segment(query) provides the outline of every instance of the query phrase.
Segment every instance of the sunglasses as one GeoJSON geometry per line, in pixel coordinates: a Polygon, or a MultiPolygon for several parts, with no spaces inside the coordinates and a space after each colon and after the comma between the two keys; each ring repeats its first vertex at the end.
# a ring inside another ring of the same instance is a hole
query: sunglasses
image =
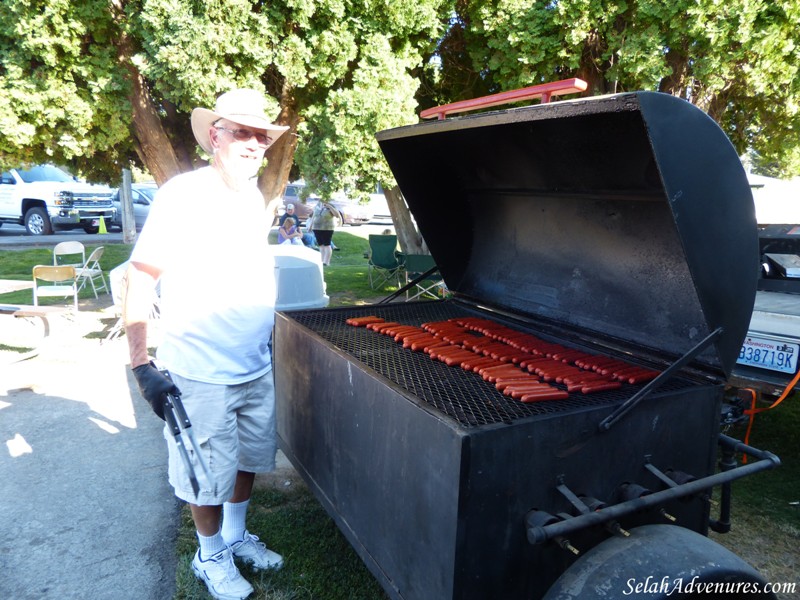
{"type": "Polygon", "coordinates": [[[232,129],[220,126],[215,126],[215,129],[225,131],[231,134],[236,141],[245,142],[250,140],[255,136],[256,141],[260,147],[268,148],[272,144],[273,140],[265,134],[256,132],[249,129],[232,129]]]}

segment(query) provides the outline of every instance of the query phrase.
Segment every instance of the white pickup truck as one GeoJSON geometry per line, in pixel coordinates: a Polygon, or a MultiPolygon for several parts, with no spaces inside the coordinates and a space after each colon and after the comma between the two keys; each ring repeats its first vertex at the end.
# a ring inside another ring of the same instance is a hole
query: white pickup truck
{"type": "Polygon", "coordinates": [[[770,395],[779,395],[798,372],[800,353],[800,267],[800,225],[781,225],[771,224],[760,227],[759,242],[762,265],[751,322],[730,381],[735,387],[746,387],[770,395]]]}
{"type": "Polygon", "coordinates": [[[81,228],[90,234],[99,232],[100,219],[106,219],[106,225],[112,221],[115,211],[112,201],[113,189],[105,186],[79,182],[63,171],[52,165],[39,165],[24,169],[12,169],[0,175],[0,223],[11,223],[24,225],[29,235],[51,235],[55,228],[66,229],[81,228]]]}

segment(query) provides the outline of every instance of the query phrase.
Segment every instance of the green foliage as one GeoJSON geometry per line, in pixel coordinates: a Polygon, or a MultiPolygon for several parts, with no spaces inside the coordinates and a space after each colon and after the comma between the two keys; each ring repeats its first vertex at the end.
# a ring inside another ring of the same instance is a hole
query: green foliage
{"type": "Polygon", "coordinates": [[[415,103],[411,94],[417,89],[417,83],[408,71],[420,62],[420,56],[407,47],[402,54],[392,50],[390,37],[375,32],[369,37],[347,86],[330,91],[325,102],[310,108],[300,129],[301,140],[296,156],[296,161],[308,184],[325,198],[343,189],[357,198],[359,190],[365,196],[378,183],[390,185],[393,180],[373,134],[387,128],[415,122],[415,103]]]}
{"type": "MultiPolygon", "coordinates": [[[[462,40],[462,53],[446,53],[439,80],[445,85],[462,85],[464,77],[449,77],[449,73],[468,70],[479,75],[486,90],[494,92],[577,76],[588,80],[591,93],[612,93],[637,90],[659,90],[685,98],[708,112],[728,134],[740,154],[753,147],[769,161],[778,163],[783,175],[800,175],[797,162],[800,87],[800,4],[791,0],[670,0],[578,0],[567,2],[555,0],[485,0],[457,3],[458,15],[441,46],[449,49],[448,38],[462,40]]],[[[437,93],[444,96],[458,97],[460,89],[454,87],[437,93]]]]}
{"type": "MultiPolygon", "coordinates": [[[[182,0],[143,0],[128,4],[126,11],[130,21],[132,34],[141,43],[141,51],[133,57],[134,62],[160,96],[168,100],[180,111],[187,114],[196,106],[213,106],[216,96],[221,92],[236,86],[263,88],[261,79],[276,59],[278,31],[257,3],[246,0],[233,0],[202,2],[182,0]]],[[[276,113],[278,104],[276,100],[272,110],[276,113]]]]}
{"type": "Polygon", "coordinates": [[[592,94],[646,89],[666,91],[696,103],[720,123],[740,153],[753,148],[781,175],[800,174],[800,75],[800,4],[793,0],[479,0],[358,0],[349,3],[342,0],[132,0],[122,3],[56,0],[4,0],[0,39],[0,166],[45,161],[63,164],[92,180],[117,181],[121,167],[143,166],[132,109],[133,85],[139,74],[177,156],[198,158],[188,125],[189,112],[196,106],[211,106],[219,92],[241,85],[266,90],[275,111],[298,116],[300,141],[295,162],[300,174],[325,196],[342,189],[362,196],[380,182],[388,188],[394,183],[373,136],[379,130],[415,122],[417,108],[573,76],[587,78],[592,94]]]}
{"type": "Polygon", "coordinates": [[[264,89],[272,101],[273,115],[281,110],[298,115],[301,128],[300,172],[322,191],[348,189],[370,192],[376,183],[394,184],[373,136],[378,129],[416,121],[414,97],[418,84],[411,71],[420,67],[423,54],[442,31],[440,15],[447,0],[360,0],[352,3],[339,0],[289,0],[266,2],[259,0],[131,0],[126,3],[5,0],[0,29],[0,162],[9,165],[27,161],[50,161],[70,166],[81,174],[117,181],[120,169],[141,161],[131,107],[132,85],[139,73],[177,155],[194,155],[195,147],[188,129],[189,112],[196,106],[213,106],[217,94],[237,86],[264,89]]]}
{"type": "Polygon", "coordinates": [[[119,159],[130,147],[127,121],[119,116],[131,113],[127,97],[128,84],[117,60],[117,51],[111,40],[120,34],[106,3],[93,0],[77,3],[65,0],[29,2],[20,0],[3,0],[3,17],[0,21],[0,128],[0,164],[7,167],[26,162],[52,162],[60,164],[83,164],[85,174],[98,175],[84,159],[103,152],[113,159],[119,159]]]}

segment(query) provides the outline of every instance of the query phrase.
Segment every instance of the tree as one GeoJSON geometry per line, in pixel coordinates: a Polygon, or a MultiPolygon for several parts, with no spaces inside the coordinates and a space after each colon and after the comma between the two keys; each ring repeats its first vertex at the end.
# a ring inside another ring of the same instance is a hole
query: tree
{"type": "Polygon", "coordinates": [[[380,129],[416,122],[414,95],[419,83],[412,75],[435,38],[440,37],[446,0],[358,0],[354,2],[331,0],[264,1],[250,0],[85,0],[80,3],[63,0],[4,0],[4,15],[0,23],[0,163],[47,161],[68,165],[93,178],[113,180],[131,163],[146,168],[159,183],[208,159],[199,153],[190,129],[189,114],[194,106],[212,106],[218,93],[239,86],[264,90],[272,100],[278,122],[292,127],[268,152],[269,163],[258,182],[267,200],[277,200],[294,165],[317,191],[326,196],[340,189],[365,194],[378,183],[389,189],[395,185],[373,136],[380,129]]]}
{"type": "Polygon", "coordinates": [[[638,90],[657,90],[679,96],[699,106],[720,124],[740,153],[752,148],[766,160],[779,165],[784,175],[799,175],[800,121],[800,4],[793,0],[595,0],[459,0],[457,14],[440,47],[459,51],[442,52],[441,86],[426,79],[424,90],[434,90],[442,97],[461,98],[463,81],[469,81],[467,96],[478,86],[493,92],[576,76],[589,82],[587,95],[638,90]],[[467,71],[478,77],[480,84],[463,75],[467,71]]]}

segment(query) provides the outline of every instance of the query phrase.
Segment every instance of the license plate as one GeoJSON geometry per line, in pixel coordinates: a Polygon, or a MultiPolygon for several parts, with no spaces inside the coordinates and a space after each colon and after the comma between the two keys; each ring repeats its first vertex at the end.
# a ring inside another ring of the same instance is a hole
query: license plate
{"type": "Polygon", "coordinates": [[[795,373],[797,366],[797,358],[800,353],[800,345],[791,343],[748,336],[742,345],[737,363],[791,374],[795,373]]]}

